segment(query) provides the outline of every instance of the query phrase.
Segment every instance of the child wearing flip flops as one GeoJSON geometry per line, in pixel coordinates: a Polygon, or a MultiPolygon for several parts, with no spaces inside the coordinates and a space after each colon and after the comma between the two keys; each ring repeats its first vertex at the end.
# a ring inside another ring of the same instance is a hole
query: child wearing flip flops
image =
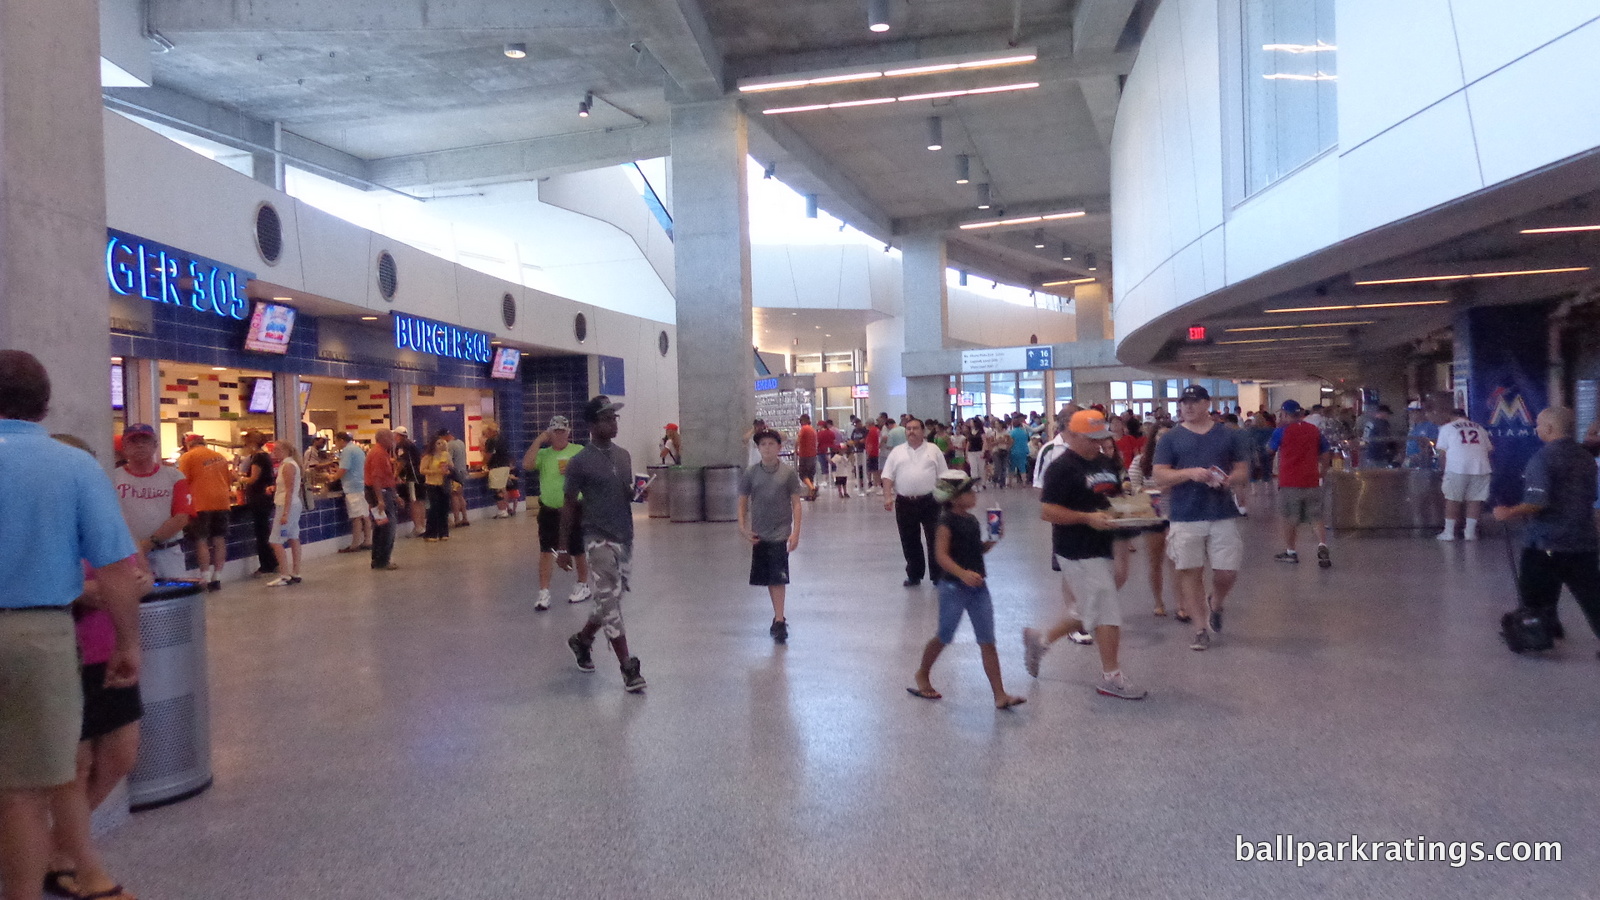
{"type": "Polygon", "coordinates": [[[977,501],[974,491],[976,480],[962,471],[951,469],[942,473],[937,480],[934,493],[942,508],[936,531],[934,560],[947,575],[938,582],[940,608],[938,632],[925,646],[920,667],[914,675],[915,686],[906,689],[914,696],[935,701],[943,696],[931,686],[931,669],[946,646],[951,643],[963,612],[969,617],[980,649],[984,671],[990,683],[997,709],[1009,709],[1025,702],[1025,698],[1009,694],[1004,687],[995,643],[992,601],[986,582],[986,570],[983,557],[997,542],[982,540],[979,522],[971,513],[977,501]]]}

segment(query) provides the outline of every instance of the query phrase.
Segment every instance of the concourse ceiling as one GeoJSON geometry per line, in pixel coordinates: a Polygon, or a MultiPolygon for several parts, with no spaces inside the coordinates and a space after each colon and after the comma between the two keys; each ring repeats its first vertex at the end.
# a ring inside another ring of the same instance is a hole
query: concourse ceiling
{"type": "Polygon", "coordinates": [[[154,88],[106,88],[107,105],[238,146],[270,146],[273,123],[282,125],[285,152],[321,174],[364,187],[388,187],[426,196],[669,155],[671,107],[676,103],[738,96],[749,116],[751,154],[799,192],[817,195],[819,207],[886,243],[929,232],[946,234],[951,265],[1030,288],[1087,275],[1086,254],[1098,255],[1097,277],[1110,278],[1109,143],[1117,99],[1156,0],[889,0],[889,31],[868,31],[868,0],[461,0],[349,0],[333,3],[148,0],[148,30],[172,49],[153,54],[154,88]],[[1036,54],[1035,62],[889,78],[895,97],[1038,82],[1031,89],[771,115],[765,109],[872,99],[886,90],[871,82],[832,83],[778,91],[740,92],[740,84],[1015,54],[1036,54]],[[1083,216],[964,231],[964,223],[1071,211],[1083,216]],[[944,148],[928,151],[928,119],[940,118],[944,148]],[[971,184],[957,185],[958,154],[968,155],[971,184]],[[991,209],[977,209],[978,184],[990,185],[991,209]],[[526,58],[509,59],[503,51],[510,42],[526,45],[526,58]],[[586,93],[595,98],[588,118],[577,116],[586,93]]]}

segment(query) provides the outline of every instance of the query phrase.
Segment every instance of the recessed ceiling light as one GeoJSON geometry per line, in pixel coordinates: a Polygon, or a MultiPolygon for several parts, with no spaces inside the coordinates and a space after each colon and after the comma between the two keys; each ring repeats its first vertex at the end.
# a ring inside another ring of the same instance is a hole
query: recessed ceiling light
{"type": "Polygon", "coordinates": [[[376,316],[362,316],[361,319],[363,321],[375,321],[379,318],[376,316]]]}
{"type": "Polygon", "coordinates": [[[356,385],[362,382],[358,379],[347,379],[345,384],[352,385],[356,385]]]}
{"type": "Polygon", "coordinates": [[[526,43],[516,42],[504,44],[503,54],[507,57],[513,59],[524,59],[527,55],[526,43]]]}
{"type": "Polygon", "coordinates": [[[226,371],[226,367],[217,366],[213,366],[210,370],[219,372],[226,371]]]}
{"type": "Polygon", "coordinates": [[[1355,281],[1355,285],[1362,286],[1438,282],[1462,280],[1581,272],[1588,271],[1589,266],[1497,271],[1477,273],[1464,273],[1355,281]]]}
{"type": "Polygon", "coordinates": [[[1267,309],[1262,312],[1269,314],[1289,313],[1335,311],[1421,306],[1432,306],[1449,304],[1450,300],[1431,300],[1427,301],[1416,301],[1381,303],[1332,305],[1308,307],[1267,309]]]}

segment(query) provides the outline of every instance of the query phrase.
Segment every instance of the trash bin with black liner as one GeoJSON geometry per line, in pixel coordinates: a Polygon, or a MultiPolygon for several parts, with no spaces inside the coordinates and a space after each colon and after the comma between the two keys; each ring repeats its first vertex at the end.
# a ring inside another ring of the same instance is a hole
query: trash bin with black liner
{"type": "Polygon", "coordinates": [[[739,467],[732,465],[705,466],[703,478],[704,520],[710,522],[737,522],[739,487],[741,472],[739,467]]]}
{"type": "Polygon", "coordinates": [[[192,580],[158,581],[140,603],[141,656],[140,688],[143,705],[137,762],[129,778],[129,803],[134,812],[160,807],[196,795],[212,785],[212,773],[204,595],[202,584],[192,580]]]}

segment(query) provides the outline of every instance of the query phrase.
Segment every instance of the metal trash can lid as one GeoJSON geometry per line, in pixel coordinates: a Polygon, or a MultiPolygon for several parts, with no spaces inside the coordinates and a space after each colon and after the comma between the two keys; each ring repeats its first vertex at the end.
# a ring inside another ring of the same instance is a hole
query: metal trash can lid
{"type": "Polygon", "coordinates": [[[202,583],[196,580],[159,580],[155,582],[150,592],[141,598],[141,603],[159,602],[202,593],[204,589],[202,583]]]}

